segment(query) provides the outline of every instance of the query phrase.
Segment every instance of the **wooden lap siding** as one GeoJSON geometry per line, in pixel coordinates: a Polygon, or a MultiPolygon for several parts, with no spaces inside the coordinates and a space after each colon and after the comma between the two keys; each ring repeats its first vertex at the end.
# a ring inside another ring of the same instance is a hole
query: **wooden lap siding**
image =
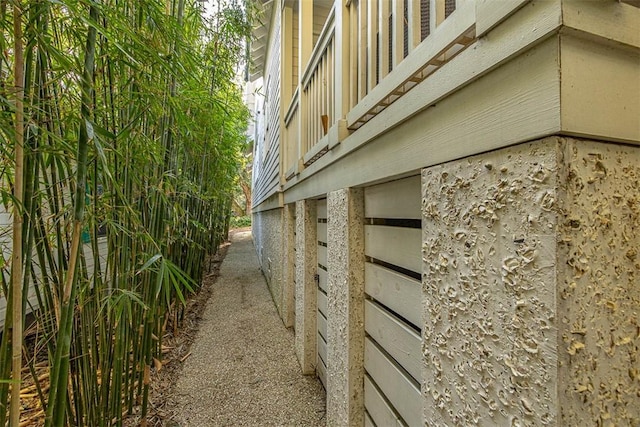
{"type": "Polygon", "coordinates": [[[422,231],[421,226],[420,177],[418,176],[365,188],[365,253],[367,261],[365,267],[365,425],[377,426],[400,425],[420,425],[422,421],[422,399],[420,391],[421,365],[421,286],[420,277],[422,259],[421,254],[422,231]]]}
{"type": "Polygon", "coordinates": [[[317,346],[317,374],[326,390],[327,348],[326,340],[327,338],[327,199],[322,199],[317,201],[317,258],[318,262],[317,269],[317,283],[318,287],[317,292],[317,323],[318,327],[317,346]]]}

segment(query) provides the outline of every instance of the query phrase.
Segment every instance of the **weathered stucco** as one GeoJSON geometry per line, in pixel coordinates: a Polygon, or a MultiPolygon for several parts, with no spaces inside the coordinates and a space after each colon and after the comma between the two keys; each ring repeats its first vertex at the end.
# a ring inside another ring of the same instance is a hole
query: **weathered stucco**
{"type": "Polygon", "coordinates": [[[560,154],[564,156],[560,173],[562,178],[558,201],[560,216],[558,227],[558,338],[560,418],[560,425],[640,426],[640,147],[569,140],[560,154]]]}
{"type": "Polygon", "coordinates": [[[327,233],[328,271],[327,360],[327,425],[332,426],[363,425],[364,351],[364,231],[363,224],[364,214],[363,189],[345,189],[329,193],[327,199],[328,223],[327,233]]]}
{"type": "Polygon", "coordinates": [[[640,265],[634,251],[639,245],[639,206],[640,148],[553,137],[429,168],[423,171],[423,241],[424,365],[422,389],[425,399],[424,413],[426,425],[593,425],[639,425],[639,362],[636,355],[640,341],[638,321],[640,287],[637,282],[640,265]]]}
{"type": "Polygon", "coordinates": [[[261,268],[266,279],[273,299],[280,315],[282,317],[283,249],[282,229],[283,223],[283,209],[275,209],[256,213],[253,215],[252,232],[257,253],[261,268]]]}
{"type": "Polygon", "coordinates": [[[296,233],[295,242],[296,246],[295,293],[295,350],[304,374],[315,374],[317,351],[316,347],[317,325],[316,319],[317,301],[315,276],[317,269],[317,213],[315,200],[305,200],[296,202],[296,233]]]}
{"type": "Polygon", "coordinates": [[[294,305],[295,281],[295,249],[295,204],[287,204],[283,210],[283,219],[284,223],[283,230],[283,247],[284,251],[283,256],[282,291],[282,307],[281,314],[283,322],[287,328],[294,326],[294,317],[295,309],[294,305]]]}

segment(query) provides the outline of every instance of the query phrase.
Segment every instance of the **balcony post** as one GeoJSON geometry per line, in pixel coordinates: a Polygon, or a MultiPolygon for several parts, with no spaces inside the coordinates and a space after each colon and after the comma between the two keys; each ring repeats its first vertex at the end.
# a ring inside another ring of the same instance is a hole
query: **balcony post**
{"type": "Polygon", "coordinates": [[[335,8],[335,37],[334,41],[335,51],[335,61],[334,65],[335,87],[334,91],[335,119],[337,120],[344,119],[349,110],[350,78],[350,23],[349,8],[344,1],[337,1],[335,8]]]}
{"type": "Polygon", "coordinates": [[[302,87],[302,76],[310,59],[313,48],[313,1],[305,0],[298,0],[299,35],[298,70],[299,79],[298,83],[299,89],[299,116],[300,116],[298,132],[298,171],[302,170],[304,166],[301,160],[306,152],[308,134],[307,130],[308,114],[308,101],[307,96],[302,87]]]}

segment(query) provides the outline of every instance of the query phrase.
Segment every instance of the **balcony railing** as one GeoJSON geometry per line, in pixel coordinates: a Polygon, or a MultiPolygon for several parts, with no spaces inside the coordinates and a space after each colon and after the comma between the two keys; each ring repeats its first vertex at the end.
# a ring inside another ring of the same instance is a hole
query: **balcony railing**
{"type": "Polygon", "coordinates": [[[338,2],[331,11],[301,77],[299,86],[288,108],[285,119],[285,179],[288,180],[320,158],[352,132],[358,129],[470,45],[475,39],[476,0],[352,0],[347,2],[346,13],[337,16],[335,8],[343,6],[338,2]],[[336,25],[342,25],[343,40],[336,40],[336,25]],[[337,103],[346,99],[341,109],[337,103]],[[347,51],[348,55],[340,55],[343,49],[347,51]]]}

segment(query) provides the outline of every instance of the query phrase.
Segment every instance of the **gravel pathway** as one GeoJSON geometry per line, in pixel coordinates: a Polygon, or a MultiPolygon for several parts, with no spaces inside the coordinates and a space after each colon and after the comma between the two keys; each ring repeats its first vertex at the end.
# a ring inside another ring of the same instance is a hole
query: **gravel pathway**
{"type": "Polygon", "coordinates": [[[180,427],[233,426],[324,426],[325,397],[324,390],[316,378],[302,375],[294,351],[294,337],[292,331],[285,328],[277,313],[272,299],[259,268],[250,232],[241,232],[235,234],[206,309],[196,338],[175,389],[176,411],[175,425],[180,427]]]}

